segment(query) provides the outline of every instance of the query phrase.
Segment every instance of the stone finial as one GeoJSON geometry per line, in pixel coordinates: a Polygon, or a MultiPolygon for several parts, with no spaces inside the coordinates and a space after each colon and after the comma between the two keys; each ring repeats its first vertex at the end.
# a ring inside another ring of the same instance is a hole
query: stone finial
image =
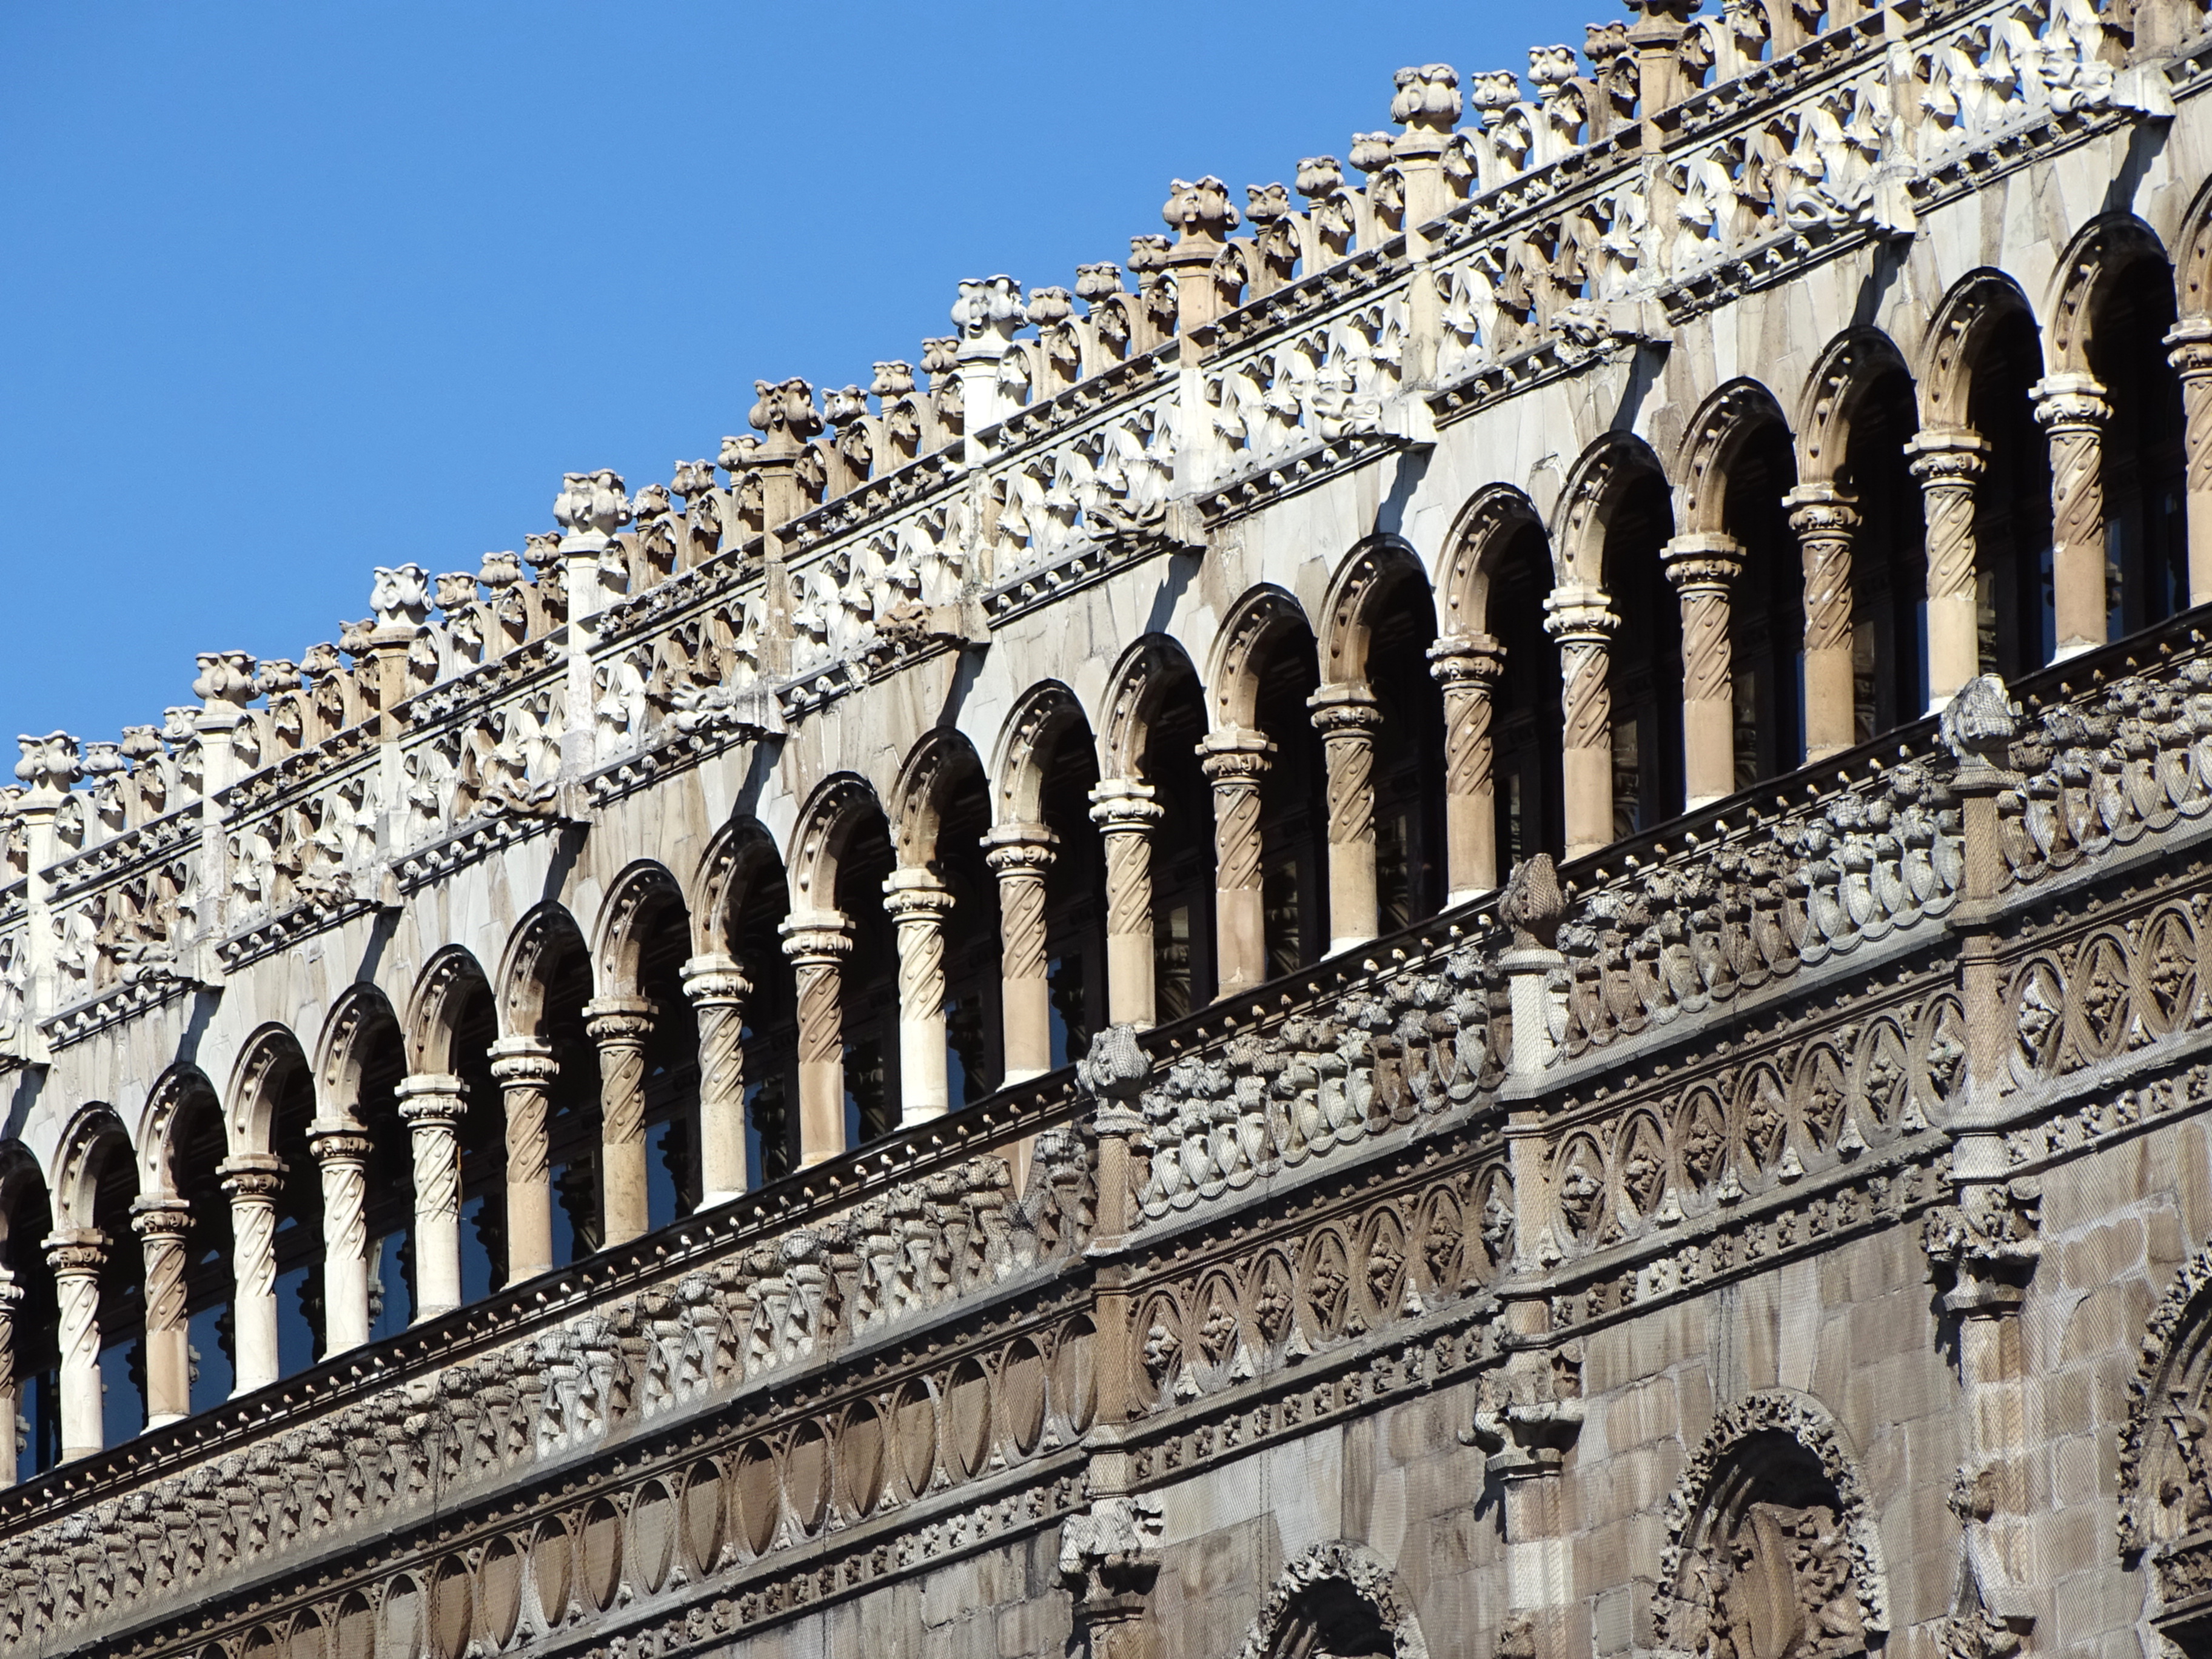
{"type": "Polygon", "coordinates": [[[1145,234],[1132,237],[1127,270],[1140,276],[1165,270],[1171,242],[1165,235],[1145,234]]]}
{"type": "Polygon", "coordinates": [[[307,647],[300,659],[301,672],[312,679],[319,681],[337,672],[342,666],[337,646],[329,641],[320,641],[307,647]]]}
{"type": "Polygon", "coordinates": [[[2016,732],[2020,706],[2012,700],[2002,678],[1994,674],[1979,676],[1965,684],[1943,709],[1939,726],[1942,740],[1961,767],[1981,767],[2003,771],[2009,766],[2009,746],[2016,732]]]}
{"type": "Polygon", "coordinates": [[[623,478],[612,470],[602,469],[594,471],[563,474],[563,488],[554,501],[554,516],[562,530],[562,543],[574,543],[581,549],[596,550],[632,517],[623,478]]]}
{"type": "Polygon", "coordinates": [[[1355,170],[1371,174],[1389,167],[1393,160],[1393,136],[1389,132],[1354,133],[1349,155],[1350,164],[1355,170]]]}
{"type": "Polygon", "coordinates": [[[788,458],[823,430],[823,421],[815,405],[812,385],[801,377],[790,377],[780,382],[756,380],[757,400],[748,416],[749,424],[764,435],[759,451],[753,459],[771,460],[788,458]]]}
{"type": "Polygon", "coordinates": [[[752,465],[762,447],[759,440],[750,435],[726,435],[721,440],[718,465],[734,479],[746,468],[752,465]]]}
{"type": "Polygon", "coordinates": [[[1516,948],[1553,949],[1564,908],[1564,897],[1553,860],[1547,853],[1540,853],[1515,865],[1498,903],[1498,915],[1513,931],[1516,948]]]}
{"type": "Polygon", "coordinates": [[[1457,73],[1449,64],[1432,64],[1420,66],[1400,68],[1395,75],[1395,93],[1391,105],[1391,119],[1399,125],[1443,134],[1449,132],[1461,117],[1462,106],[1457,73]]]}
{"type": "Polygon", "coordinates": [[[477,580],[495,594],[520,583],[523,578],[520,556],[512,550],[488,552],[483,555],[477,580]]]}
{"type": "Polygon", "coordinates": [[[1066,320],[1073,313],[1073,296],[1068,289],[1055,285],[1030,289],[1025,303],[1030,323],[1042,328],[1066,320]]]}
{"type": "Polygon", "coordinates": [[[303,683],[297,664],[289,659],[273,659],[262,660],[258,665],[254,678],[257,690],[264,696],[272,696],[300,690],[303,683]]]}
{"type": "Polygon", "coordinates": [[[239,650],[197,654],[198,671],[191,689],[210,711],[242,709],[257,694],[255,681],[256,660],[252,654],[239,650]]]}
{"type": "Polygon", "coordinates": [[[949,314],[958,332],[960,355],[964,357],[981,353],[995,358],[1011,342],[1015,331],[1028,319],[1018,280],[1004,274],[981,279],[963,279],[959,284],[958,296],[949,314]]]}
{"type": "Polygon", "coordinates": [[[1586,26],[1583,54],[1595,70],[1601,72],[1617,58],[1631,50],[1626,23],[1616,21],[1601,24],[1594,23],[1586,26]]]}
{"type": "Polygon", "coordinates": [[[1486,125],[1493,124],[1522,97],[1520,78],[1516,72],[1508,70],[1480,73],[1472,78],[1469,94],[1472,102],[1486,125]]]}
{"type": "Polygon", "coordinates": [[[548,573],[560,569],[563,561],[562,536],[556,532],[536,532],[526,534],[523,557],[541,581],[545,580],[548,573]]]}
{"type": "Polygon", "coordinates": [[[875,362],[872,366],[873,376],[870,389],[872,394],[883,400],[892,400],[909,395],[915,391],[914,367],[904,359],[875,362]]]}
{"type": "MultiPolygon", "coordinates": [[[[676,510],[670,484],[655,482],[641,489],[632,499],[634,520],[641,526],[671,514],[676,510]]],[[[685,464],[679,462],[676,465],[681,469],[685,464]]]]}
{"type": "Polygon", "coordinates": [[[164,751],[158,726],[148,724],[123,727],[120,752],[126,760],[135,764],[161,756],[164,751]]]}
{"type": "Polygon", "coordinates": [[[441,574],[435,578],[434,592],[435,604],[441,611],[450,616],[474,603],[477,598],[480,577],[477,574],[464,571],[441,574]]]}
{"type": "Polygon", "coordinates": [[[1697,13],[1702,0],[1623,0],[1624,6],[1643,24],[1665,23],[1678,27],[1686,26],[1690,17],[1697,13]]]}
{"type": "Polygon", "coordinates": [[[1218,178],[1208,175],[1196,181],[1170,180],[1170,194],[1161,211],[1164,222],[1179,236],[1170,255],[1176,263],[1188,263],[1200,251],[1209,262],[1226,237],[1238,227],[1238,215],[1230,202],[1227,188],[1218,178]]]}
{"type": "Polygon", "coordinates": [[[1273,224],[1288,217],[1292,211],[1288,190],[1279,181],[1272,184],[1247,185],[1246,218],[1251,223],[1261,226],[1273,224]]]}
{"type": "Polygon", "coordinates": [[[1125,291],[1121,279],[1122,266],[1111,261],[1090,263],[1079,265],[1075,292],[1078,297],[1092,305],[1104,299],[1125,291]]]}
{"type": "Polygon", "coordinates": [[[849,385],[841,389],[826,390],[823,395],[823,411],[825,419],[830,425],[842,428],[863,418],[868,413],[867,393],[857,385],[849,385]]]}
{"type": "Polygon", "coordinates": [[[1137,1027],[1126,1024],[1109,1026],[1094,1036],[1088,1053],[1076,1064],[1079,1086],[1101,1100],[1130,1101],[1139,1096],[1152,1078],[1152,1063],[1138,1038],[1137,1027]]]}
{"type": "Polygon", "coordinates": [[[1538,89],[1539,96],[1551,96],[1574,79],[1580,67],[1573,46],[1564,44],[1529,48],[1528,55],[1528,79],[1538,89]]]}
{"type": "Polygon", "coordinates": [[[15,775],[27,786],[24,803],[29,806],[53,805],[83,775],[77,738],[58,730],[41,738],[27,734],[18,737],[21,757],[15,769],[15,775]]]}
{"type": "Polygon", "coordinates": [[[711,492],[715,486],[715,463],[703,459],[690,460],[679,460],[674,464],[670,489],[675,495],[682,496],[688,501],[711,492]]]}
{"type": "Polygon", "coordinates": [[[1301,158],[1295,177],[1295,187],[1299,195],[1309,201],[1332,195],[1342,188],[1344,182],[1342,168],[1338,158],[1331,155],[1301,158]]]}
{"type": "Polygon", "coordinates": [[[422,566],[410,562],[394,568],[375,568],[371,600],[378,629],[418,628],[426,621],[429,602],[428,574],[422,566]]]}

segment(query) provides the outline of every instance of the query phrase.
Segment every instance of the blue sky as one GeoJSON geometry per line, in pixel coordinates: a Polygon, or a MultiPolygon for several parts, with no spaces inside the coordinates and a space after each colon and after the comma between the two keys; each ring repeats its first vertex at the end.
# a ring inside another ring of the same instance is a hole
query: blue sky
{"type": "Polygon", "coordinates": [[[109,4],[15,0],[0,11],[0,167],[11,210],[11,257],[0,263],[0,444],[16,483],[0,559],[0,735],[64,729],[100,738],[189,701],[195,652],[228,647],[289,658],[367,611],[371,567],[413,560],[439,573],[548,528],[562,471],[612,465],[636,488],[742,430],[757,377],[843,385],[943,331],[958,279],[996,272],[1071,286],[1078,262],[1126,256],[1129,235],[1157,231],[1170,178],[1218,173],[1232,186],[1291,178],[1301,155],[1346,152],[1352,131],[1387,128],[1392,70],[1406,63],[1526,68],[1525,49],[1622,15],[1605,0],[1327,4],[736,5],[507,3],[109,4]]]}

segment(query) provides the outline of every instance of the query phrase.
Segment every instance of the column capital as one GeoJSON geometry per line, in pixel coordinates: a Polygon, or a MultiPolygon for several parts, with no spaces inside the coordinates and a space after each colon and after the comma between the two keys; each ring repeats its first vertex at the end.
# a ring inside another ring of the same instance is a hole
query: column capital
{"type": "Polygon", "coordinates": [[[986,851],[986,864],[1000,877],[1027,872],[1041,874],[1054,860],[1059,840],[1055,832],[1041,823],[1018,822],[994,825],[979,841],[986,851]]]}
{"type": "Polygon", "coordinates": [[[895,869],[882,884],[885,910],[896,921],[931,917],[940,920],[952,910],[956,901],[951,890],[933,870],[909,866],[895,869]]]}
{"type": "Polygon", "coordinates": [[[1503,676],[1506,653],[1500,641],[1486,633],[1442,635],[1429,647],[1426,653],[1432,678],[1445,688],[1466,684],[1493,684],[1503,676]]]}
{"type": "Polygon", "coordinates": [[[1735,538],[1721,532],[1691,532],[1674,537],[1662,550],[1662,568],[1668,580],[1684,595],[1704,592],[1727,592],[1743,568],[1743,547],[1735,538]]]}
{"type": "Polygon", "coordinates": [[[1904,447],[1914,477],[1923,483],[1956,483],[1970,484],[1978,480],[1984,471],[1990,447],[1989,441],[1966,428],[1935,428],[1920,429],[1904,447]]]}
{"type": "Polygon", "coordinates": [[[852,928],[848,918],[834,909],[793,913],[777,928],[785,954],[795,967],[838,965],[852,951],[852,928]]]}
{"type": "Polygon", "coordinates": [[[1095,785],[1090,793],[1091,821],[1105,834],[1147,832],[1164,815],[1164,809],[1157,803],[1155,787],[1135,780],[1109,779],[1095,785]]]}
{"type": "Polygon", "coordinates": [[[1557,589],[1544,599],[1544,629],[1561,645],[1607,645],[1620,625],[1620,617],[1610,609],[1609,596],[1602,588],[1574,584],[1557,589]]]}
{"type": "Polygon", "coordinates": [[[143,1239],[159,1237],[181,1239],[188,1234],[193,1223],[188,1201],[176,1197],[143,1197],[134,1200],[131,1206],[131,1228],[143,1239]]]}
{"type": "Polygon", "coordinates": [[[373,1144],[363,1126],[349,1119],[316,1119],[309,1124],[308,1140],[311,1153],[319,1164],[343,1164],[366,1160],[373,1144]]]}
{"type": "Polygon", "coordinates": [[[1801,484],[1784,494],[1781,502],[1788,514],[1791,531],[1800,537],[1849,534],[1856,531],[1862,519],[1855,498],[1829,483],[1801,484]]]}
{"type": "Polygon", "coordinates": [[[489,1070],[494,1079],[501,1085],[548,1083],[558,1073],[550,1043],[539,1038],[519,1036],[497,1039],[489,1046],[489,1070]]]}
{"type": "Polygon", "coordinates": [[[1213,783],[1242,780],[1255,781],[1270,768],[1277,745],[1262,732],[1231,726],[1208,732],[1195,747],[1205,775],[1213,783]]]}
{"type": "Polygon", "coordinates": [[[582,1010],[587,1036],[595,1044],[617,1043],[628,1041],[642,1042],[651,1032],[659,1012],[658,1006],[644,997],[617,996],[597,999],[586,1004],[582,1010]]]}
{"type": "Polygon", "coordinates": [[[697,1006],[738,1006],[750,996],[754,987],[736,958],[726,953],[714,952],[691,957],[681,968],[681,983],[687,997],[697,1006]]]}
{"type": "Polygon", "coordinates": [[[2089,374],[2077,372],[2061,372],[2048,375],[2029,388],[2035,419],[2048,430],[2082,429],[2100,431],[2112,412],[2103,384],[2089,374]]]}
{"type": "Polygon", "coordinates": [[[58,1277],[95,1277],[106,1264],[110,1243],[105,1235],[94,1230],[82,1230],[58,1231],[43,1240],[43,1250],[48,1263],[58,1277]]]}
{"type": "Polygon", "coordinates": [[[217,1167],[222,1190],[234,1199],[273,1200],[279,1192],[286,1167],[283,1161],[270,1153],[241,1154],[222,1161],[217,1167]]]}
{"type": "Polygon", "coordinates": [[[1383,717],[1371,685],[1363,680],[1324,684],[1305,701],[1315,727],[1326,737],[1337,732],[1366,732],[1380,728],[1383,717]]]}
{"type": "Polygon", "coordinates": [[[404,1077],[396,1089],[400,1116],[411,1124],[443,1122],[449,1127],[459,1121],[466,1110],[466,1085],[459,1076],[443,1073],[421,1073],[404,1077]]]}
{"type": "Polygon", "coordinates": [[[2164,336],[2162,343],[2168,348],[2168,363],[2177,373],[2186,378],[2212,373],[2212,317],[2192,317],[2181,319],[2164,336]]]}

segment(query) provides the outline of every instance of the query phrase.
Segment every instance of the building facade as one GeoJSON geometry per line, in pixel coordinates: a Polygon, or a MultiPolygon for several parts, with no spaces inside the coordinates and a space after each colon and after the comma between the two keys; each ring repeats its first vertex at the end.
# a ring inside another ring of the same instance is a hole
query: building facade
{"type": "Polygon", "coordinates": [[[0,1642],[11,1652],[189,1659],[487,1659],[496,1654],[1491,1659],[1964,1659],[2212,1652],[2212,989],[2197,945],[2212,921],[2212,19],[2197,0],[1636,0],[1631,17],[1498,75],[1403,70],[1382,130],[1232,202],[1218,179],[1172,185],[1166,228],[1063,287],[963,283],[949,335],[841,390],[761,380],[746,435],[636,491],[610,471],[567,476],[550,532],[459,573],[379,569],[368,617],[290,662],[206,653],[187,702],[110,742],[27,736],[0,824],[0,1416],[18,1425],[0,1498],[0,1642]]]}

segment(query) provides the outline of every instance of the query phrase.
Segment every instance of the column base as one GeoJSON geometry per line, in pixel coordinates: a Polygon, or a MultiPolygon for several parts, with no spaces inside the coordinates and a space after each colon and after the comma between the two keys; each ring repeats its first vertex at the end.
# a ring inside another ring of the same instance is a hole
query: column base
{"type": "Polygon", "coordinates": [[[732,1202],[745,1195],[743,1189],[724,1191],[712,1191],[702,1194],[698,1208],[703,1210],[716,1207],[732,1202]]]}
{"type": "MultiPolygon", "coordinates": [[[[149,1413],[147,1425],[148,1431],[161,1428],[185,1420],[188,1413],[149,1413]]],[[[64,1458],[82,1454],[73,1454],[64,1450],[64,1458]]]]}
{"type": "Polygon", "coordinates": [[[1030,1080],[1048,1074],[1049,1067],[1026,1068],[1023,1067],[1011,1067],[1005,1073],[1004,1085],[1009,1086],[1030,1080]]]}
{"type": "Polygon", "coordinates": [[[1358,949],[1373,941],[1379,935],[1370,933],[1331,938],[1328,949],[1329,954],[1334,955],[1358,949]]]}

